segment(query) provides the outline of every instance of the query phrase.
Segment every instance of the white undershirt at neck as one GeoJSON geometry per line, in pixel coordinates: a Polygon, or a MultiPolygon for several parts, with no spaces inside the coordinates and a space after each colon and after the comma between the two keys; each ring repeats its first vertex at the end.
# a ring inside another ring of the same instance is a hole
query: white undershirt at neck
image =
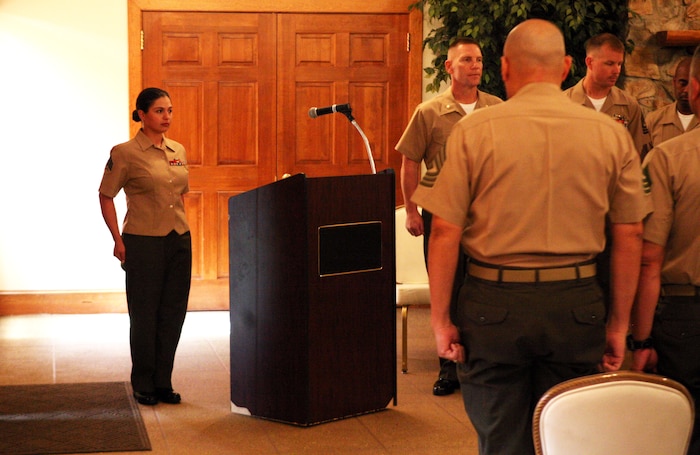
{"type": "Polygon", "coordinates": [[[469,114],[474,111],[476,104],[476,100],[474,103],[466,104],[460,103],[461,108],[462,107],[466,114],[469,114]]]}
{"type": "Polygon", "coordinates": [[[685,131],[687,130],[690,123],[694,116],[694,114],[683,114],[677,111],[677,114],[680,120],[684,130],[685,131]]]}
{"type": "Polygon", "coordinates": [[[589,96],[588,98],[591,102],[596,110],[600,112],[607,98],[607,96],[603,98],[599,99],[594,99],[589,96]]]}

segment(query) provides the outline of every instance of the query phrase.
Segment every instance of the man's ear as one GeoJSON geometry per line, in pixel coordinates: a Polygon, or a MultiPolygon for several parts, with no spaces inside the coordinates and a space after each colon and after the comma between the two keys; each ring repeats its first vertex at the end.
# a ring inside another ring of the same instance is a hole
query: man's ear
{"type": "Polygon", "coordinates": [[[501,77],[504,82],[508,80],[509,76],[509,63],[508,59],[504,56],[502,56],[501,59],[501,77]]]}
{"type": "Polygon", "coordinates": [[[691,76],[689,80],[690,87],[689,85],[688,95],[689,103],[693,112],[698,116],[698,112],[696,112],[696,106],[700,107],[699,100],[700,102],[700,81],[695,77],[691,76]]]}
{"type": "Polygon", "coordinates": [[[589,56],[588,55],[585,59],[585,63],[586,67],[590,69],[592,64],[593,57],[589,56]]]}
{"type": "Polygon", "coordinates": [[[568,55],[566,55],[564,59],[563,66],[564,64],[561,80],[562,82],[565,81],[569,74],[572,63],[572,57],[568,55]]]}
{"type": "Polygon", "coordinates": [[[448,59],[446,59],[444,64],[446,72],[451,75],[452,73],[452,61],[448,59]]]}

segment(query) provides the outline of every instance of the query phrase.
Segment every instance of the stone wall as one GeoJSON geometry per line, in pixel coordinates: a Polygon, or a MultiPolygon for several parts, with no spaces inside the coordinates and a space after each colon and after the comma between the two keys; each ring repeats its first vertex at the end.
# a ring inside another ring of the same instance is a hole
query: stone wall
{"type": "Polygon", "coordinates": [[[676,64],[683,57],[692,55],[694,47],[661,47],[657,41],[656,32],[668,30],[700,30],[700,0],[630,0],[630,29],[628,37],[635,45],[634,51],[627,57],[625,65],[625,89],[636,97],[646,112],[650,111],[674,101],[672,83],[672,79],[676,64]]]}

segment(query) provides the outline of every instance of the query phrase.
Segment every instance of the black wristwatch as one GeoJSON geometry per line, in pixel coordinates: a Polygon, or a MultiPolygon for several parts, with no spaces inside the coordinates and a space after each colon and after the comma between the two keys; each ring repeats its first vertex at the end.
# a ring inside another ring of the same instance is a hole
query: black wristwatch
{"type": "Polygon", "coordinates": [[[653,339],[650,337],[640,341],[634,340],[632,334],[629,334],[626,339],[627,348],[631,351],[653,348],[653,339]]]}

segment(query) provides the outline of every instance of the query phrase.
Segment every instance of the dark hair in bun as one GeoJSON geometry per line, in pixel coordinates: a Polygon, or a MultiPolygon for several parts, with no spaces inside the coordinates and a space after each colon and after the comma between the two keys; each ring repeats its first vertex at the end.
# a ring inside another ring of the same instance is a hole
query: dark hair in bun
{"type": "Polygon", "coordinates": [[[165,97],[170,98],[169,94],[166,91],[159,88],[150,87],[145,89],[141,91],[136,100],[136,109],[132,113],[132,120],[136,122],[140,122],[141,120],[138,114],[139,110],[147,112],[155,101],[160,98],[165,97]]]}

